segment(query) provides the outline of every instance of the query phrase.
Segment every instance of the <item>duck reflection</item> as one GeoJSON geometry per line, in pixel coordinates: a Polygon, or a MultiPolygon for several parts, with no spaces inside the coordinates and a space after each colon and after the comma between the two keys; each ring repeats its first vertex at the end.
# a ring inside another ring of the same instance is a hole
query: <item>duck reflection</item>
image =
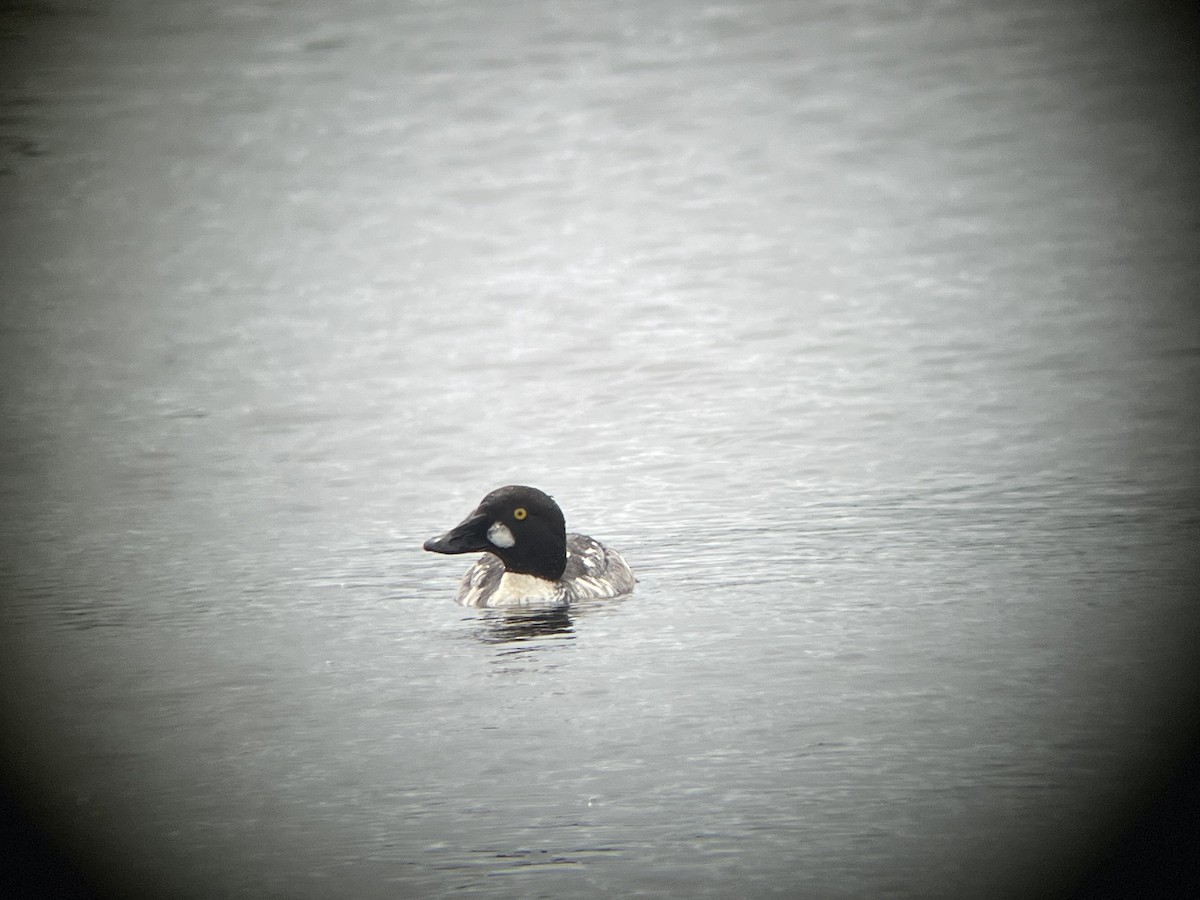
{"type": "MultiPolygon", "coordinates": [[[[489,610],[481,616],[481,626],[476,635],[484,643],[500,645],[531,643],[542,644],[544,639],[574,640],[574,625],[570,611],[566,608],[549,609],[489,610]]],[[[513,649],[533,649],[513,647],[513,649]]]]}

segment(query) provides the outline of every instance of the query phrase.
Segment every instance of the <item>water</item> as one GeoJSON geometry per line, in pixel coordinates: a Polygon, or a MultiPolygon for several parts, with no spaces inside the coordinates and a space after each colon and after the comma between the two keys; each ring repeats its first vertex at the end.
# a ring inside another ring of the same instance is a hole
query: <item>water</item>
{"type": "Polygon", "coordinates": [[[1175,751],[1194,690],[1198,330],[1195,117],[1187,79],[1154,21],[1070,6],[945,4],[898,12],[831,3],[643,4],[388,4],[362,1],[332,14],[323,4],[32,6],[4,13],[0,201],[3,205],[3,668],[6,766],[33,816],[91,877],[149,896],[997,896],[1068,887],[1095,863],[1175,751]],[[455,523],[492,487],[530,482],[560,499],[571,525],[621,549],[641,579],[633,597],[559,613],[468,612],[450,602],[466,561],[422,553],[421,541],[455,523]]]}

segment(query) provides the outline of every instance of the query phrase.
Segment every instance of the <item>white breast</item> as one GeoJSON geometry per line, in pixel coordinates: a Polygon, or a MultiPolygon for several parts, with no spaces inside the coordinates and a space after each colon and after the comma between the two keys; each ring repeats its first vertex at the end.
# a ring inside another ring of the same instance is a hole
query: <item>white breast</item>
{"type": "Polygon", "coordinates": [[[495,593],[488,598],[487,603],[488,607],[504,607],[552,604],[556,605],[566,602],[562,586],[558,583],[531,575],[505,571],[502,576],[495,593]]]}

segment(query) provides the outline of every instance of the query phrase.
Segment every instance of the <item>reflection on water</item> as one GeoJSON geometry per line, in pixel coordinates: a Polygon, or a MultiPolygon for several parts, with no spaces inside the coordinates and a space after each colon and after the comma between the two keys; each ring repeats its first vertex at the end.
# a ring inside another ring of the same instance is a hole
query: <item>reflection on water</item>
{"type": "Polygon", "coordinates": [[[508,652],[523,653],[543,646],[547,643],[538,639],[575,640],[572,612],[565,608],[539,610],[527,609],[503,610],[488,610],[480,613],[481,625],[474,633],[481,642],[492,644],[533,644],[533,646],[521,646],[510,648],[508,652]]]}

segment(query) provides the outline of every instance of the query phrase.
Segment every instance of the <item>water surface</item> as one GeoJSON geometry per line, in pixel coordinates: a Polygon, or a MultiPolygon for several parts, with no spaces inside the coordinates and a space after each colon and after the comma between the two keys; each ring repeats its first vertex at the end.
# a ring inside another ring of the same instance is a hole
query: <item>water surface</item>
{"type": "Polygon", "coordinates": [[[1195,105],[1162,23],[1080,5],[945,3],[894,11],[827,2],[581,4],[361,3],[331,13],[323,4],[35,6],[4,13],[4,118],[0,124],[3,615],[4,759],[33,816],[89,876],[125,892],[161,896],[1010,896],[1068,889],[1096,865],[1177,750],[1194,692],[1198,330],[1195,105]],[[633,597],[562,612],[473,612],[451,603],[465,561],[422,553],[421,541],[455,523],[492,487],[532,483],[560,499],[571,525],[621,549],[641,579],[633,597]]]}

